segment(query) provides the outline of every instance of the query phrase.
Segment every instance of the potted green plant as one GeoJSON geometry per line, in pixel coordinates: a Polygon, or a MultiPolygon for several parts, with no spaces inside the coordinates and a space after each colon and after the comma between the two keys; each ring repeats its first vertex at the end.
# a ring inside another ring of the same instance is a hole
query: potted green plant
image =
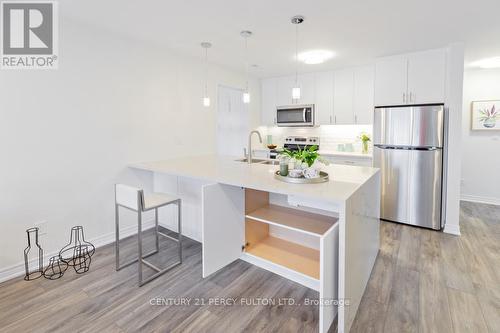
{"type": "Polygon", "coordinates": [[[307,178],[315,178],[319,177],[319,168],[315,162],[319,162],[325,165],[329,165],[329,161],[323,158],[317,151],[318,147],[314,145],[301,150],[299,146],[297,151],[292,151],[286,148],[283,149],[278,152],[280,158],[285,158],[290,159],[295,164],[293,169],[302,171],[289,172],[290,176],[302,174],[307,178]]]}
{"type": "Polygon", "coordinates": [[[361,133],[359,136],[360,141],[361,139],[362,145],[362,152],[363,154],[367,154],[369,149],[369,143],[371,140],[369,134],[365,133],[361,133]]]}

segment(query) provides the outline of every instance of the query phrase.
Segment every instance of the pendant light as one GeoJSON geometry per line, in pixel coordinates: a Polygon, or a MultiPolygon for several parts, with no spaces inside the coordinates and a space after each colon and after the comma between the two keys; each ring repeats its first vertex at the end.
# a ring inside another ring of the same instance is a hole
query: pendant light
{"type": "Polygon", "coordinates": [[[292,100],[296,102],[301,98],[301,91],[300,87],[298,83],[298,61],[299,63],[298,56],[298,26],[304,21],[304,17],[299,15],[297,16],[292,17],[291,22],[291,23],[295,25],[296,30],[295,47],[295,59],[296,63],[295,74],[295,83],[293,88],[292,89],[292,100]]]}
{"type": "Polygon", "coordinates": [[[240,32],[240,35],[244,38],[245,44],[245,72],[246,78],[245,89],[243,93],[243,103],[246,104],[250,103],[250,95],[248,87],[248,74],[249,70],[248,55],[248,38],[252,35],[252,31],[245,30],[240,32]]]}
{"type": "Polygon", "coordinates": [[[210,105],[210,99],[208,93],[208,49],[212,47],[212,44],[209,42],[202,42],[201,45],[205,50],[205,67],[206,65],[205,72],[205,82],[204,86],[203,105],[205,107],[209,107],[210,105]]]}

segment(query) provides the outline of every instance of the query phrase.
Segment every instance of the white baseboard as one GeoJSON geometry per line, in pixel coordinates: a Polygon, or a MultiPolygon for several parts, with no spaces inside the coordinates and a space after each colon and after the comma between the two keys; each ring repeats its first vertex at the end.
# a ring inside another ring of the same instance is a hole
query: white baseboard
{"type": "Polygon", "coordinates": [[[466,201],[480,203],[495,205],[500,205],[500,198],[488,197],[470,195],[462,194],[461,196],[461,200],[466,201]]]}
{"type": "Polygon", "coordinates": [[[450,234],[456,235],[459,236],[461,235],[460,230],[460,229],[459,225],[445,224],[445,226],[443,232],[450,234]]]}
{"type": "MultiPolygon", "coordinates": [[[[17,264],[1,269],[0,270],[0,283],[23,275],[25,274],[25,266],[24,261],[17,264]]],[[[106,234],[87,240],[90,242],[97,248],[107,245],[115,241],[115,232],[106,234]]],[[[120,239],[128,237],[137,234],[137,226],[134,225],[126,227],[120,229],[120,239]]],[[[143,221],[143,231],[154,227],[154,220],[143,221]]],[[[44,265],[47,265],[48,261],[50,257],[58,255],[59,251],[46,254],[48,253],[44,253],[44,265]]],[[[30,265],[36,264],[37,259],[36,258],[30,261],[30,265]]]]}

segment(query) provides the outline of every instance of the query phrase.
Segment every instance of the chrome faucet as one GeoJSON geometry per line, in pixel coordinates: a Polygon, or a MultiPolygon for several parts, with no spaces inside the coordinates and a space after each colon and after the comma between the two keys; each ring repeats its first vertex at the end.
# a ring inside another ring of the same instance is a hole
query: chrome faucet
{"type": "Polygon", "coordinates": [[[260,132],[256,131],[258,130],[254,130],[249,133],[248,142],[248,153],[247,158],[248,164],[251,164],[252,162],[252,141],[252,134],[256,133],[258,136],[260,143],[262,143],[262,138],[260,132]]]}

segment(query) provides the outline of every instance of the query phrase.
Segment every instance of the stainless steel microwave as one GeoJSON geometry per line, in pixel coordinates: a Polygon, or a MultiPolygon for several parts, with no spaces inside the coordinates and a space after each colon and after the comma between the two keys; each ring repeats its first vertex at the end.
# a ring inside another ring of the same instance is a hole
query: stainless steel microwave
{"type": "Polygon", "coordinates": [[[277,107],[277,111],[276,122],[278,127],[313,127],[315,119],[314,110],[314,104],[310,104],[308,105],[301,105],[283,106],[277,107]]]}

